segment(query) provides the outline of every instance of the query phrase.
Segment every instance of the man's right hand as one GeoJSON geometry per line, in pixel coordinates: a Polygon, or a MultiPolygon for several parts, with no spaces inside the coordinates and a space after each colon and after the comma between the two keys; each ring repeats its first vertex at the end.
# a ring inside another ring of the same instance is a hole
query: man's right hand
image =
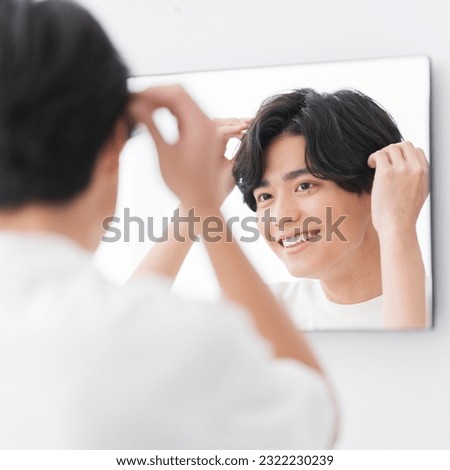
{"type": "Polygon", "coordinates": [[[158,153],[162,175],[167,185],[179,198],[184,207],[219,207],[222,201],[217,188],[222,166],[223,152],[223,142],[213,121],[209,119],[180,85],[150,88],[135,95],[131,103],[131,112],[135,120],[145,124],[153,137],[158,153]],[[177,142],[173,144],[167,143],[159,131],[151,114],[159,108],[167,108],[178,121],[179,138],[177,142]]]}

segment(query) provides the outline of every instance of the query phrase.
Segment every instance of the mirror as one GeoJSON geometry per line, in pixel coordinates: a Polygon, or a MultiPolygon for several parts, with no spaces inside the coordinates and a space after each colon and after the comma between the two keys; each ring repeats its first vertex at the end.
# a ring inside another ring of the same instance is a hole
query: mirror
{"type": "MultiPolygon", "coordinates": [[[[183,85],[210,117],[253,117],[264,99],[279,93],[306,87],[322,92],[331,92],[341,89],[356,89],[374,99],[393,117],[404,139],[423,149],[428,159],[430,155],[429,139],[430,65],[426,56],[282,66],[137,77],[129,78],[129,90],[136,91],[155,85],[177,83],[183,85]]],[[[100,270],[119,283],[125,281],[152,243],[148,236],[149,230],[154,238],[161,235],[164,224],[177,206],[177,200],[163,184],[159,171],[155,148],[148,134],[143,133],[130,140],[122,153],[117,214],[121,222],[116,224],[122,231],[123,237],[115,243],[103,242],[96,255],[96,262],[100,270]],[[146,235],[136,218],[146,221],[146,235]]],[[[322,291],[319,295],[320,306],[302,305],[298,292],[291,292],[292,286],[302,280],[291,275],[284,264],[269,248],[263,237],[248,236],[256,231],[255,214],[242,201],[242,194],[236,187],[223,205],[225,217],[238,217],[241,223],[233,224],[233,233],[247,256],[267,283],[281,285],[286,304],[300,328],[308,330],[348,330],[385,329],[381,313],[382,297],[370,297],[360,302],[343,303],[330,300],[322,291]],[[319,322],[314,319],[315,312],[323,307],[327,311],[319,322]]],[[[217,283],[201,243],[195,243],[184,264],[174,285],[174,290],[182,295],[194,296],[212,300],[219,295],[217,283]]],[[[428,313],[427,326],[431,327],[431,274],[430,205],[428,197],[420,212],[417,224],[417,232],[426,273],[428,313]]],[[[157,122],[169,139],[173,137],[173,124],[167,115],[160,115],[157,122]]],[[[227,145],[227,155],[232,156],[240,143],[233,139],[227,145]]]]}

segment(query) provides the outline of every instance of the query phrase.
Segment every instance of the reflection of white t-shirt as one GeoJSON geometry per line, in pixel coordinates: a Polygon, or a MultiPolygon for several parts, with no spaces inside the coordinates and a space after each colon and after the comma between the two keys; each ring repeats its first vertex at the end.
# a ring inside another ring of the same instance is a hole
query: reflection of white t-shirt
{"type": "Polygon", "coordinates": [[[270,345],[257,334],[248,314],[234,305],[222,302],[214,306],[180,299],[170,293],[170,284],[161,278],[148,277],[120,288],[109,283],[92,267],[90,254],[68,239],[57,236],[0,232],[0,441],[2,449],[273,449],[325,448],[331,445],[335,413],[328,387],[320,374],[297,361],[274,358],[270,345]]]}
{"type": "MultiPolygon", "coordinates": [[[[303,279],[293,282],[285,282],[275,283],[270,286],[275,295],[282,301],[290,313],[294,321],[299,328],[305,330],[384,330],[384,322],[382,306],[383,300],[382,295],[366,301],[354,304],[339,304],[328,300],[322,288],[319,280],[303,279]]],[[[427,309],[430,315],[431,309],[431,279],[427,277],[427,309]]]]}
{"type": "Polygon", "coordinates": [[[272,284],[271,287],[274,293],[284,304],[291,314],[294,321],[299,328],[306,330],[369,329],[383,329],[382,295],[358,304],[337,304],[327,299],[319,281],[310,279],[302,279],[294,282],[283,282],[272,284]]]}

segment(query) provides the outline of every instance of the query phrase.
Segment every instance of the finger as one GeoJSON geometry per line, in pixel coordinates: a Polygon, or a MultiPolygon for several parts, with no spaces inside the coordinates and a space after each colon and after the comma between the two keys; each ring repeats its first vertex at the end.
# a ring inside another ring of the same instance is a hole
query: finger
{"type": "Polygon", "coordinates": [[[161,107],[166,107],[170,109],[178,109],[181,103],[190,103],[196,105],[189,94],[179,85],[167,85],[165,86],[160,86],[147,88],[143,91],[136,93],[137,97],[145,102],[155,109],[161,107]]]}
{"type": "Polygon", "coordinates": [[[414,156],[416,150],[414,145],[409,141],[404,141],[394,145],[399,147],[401,150],[405,159],[408,159],[409,156],[414,156]]]}
{"type": "Polygon", "coordinates": [[[392,167],[391,163],[387,154],[384,150],[380,150],[376,152],[375,152],[369,156],[368,162],[368,166],[372,168],[377,169],[383,168],[386,169],[392,167]]]}
{"type": "Polygon", "coordinates": [[[254,120],[254,118],[238,118],[238,121],[244,126],[248,129],[252,124],[254,120]]]}
{"type": "Polygon", "coordinates": [[[178,121],[178,125],[180,132],[180,136],[184,131],[185,127],[190,125],[194,128],[198,128],[197,124],[202,121],[206,123],[209,119],[186,91],[180,85],[171,85],[167,86],[149,88],[138,95],[151,106],[156,109],[162,107],[166,107],[174,116],[178,121]]]}
{"type": "Polygon", "coordinates": [[[408,168],[415,170],[428,168],[428,161],[422,149],[416,148],[410,141],[406,141],[399,144],[399,148],[401,149],[404,159],[408,168]]]}
{"type": "Polygon", "coordinates": [[[234,126],[230,125],[232,126],[224,126],[220,128],[219,127],[219,132],[220,136],[224,138],[226,140],[228,140],[232,138],[241,138],[244,133],[245,128],[241,126],[234,126]]]}
{"type": "Polygon", "coordinates": [[[423,149],[418,147],[416,149],[416,155],[421,167],[424,168],[426,168],[428,171],[429,166],[429,162],[427,157],[423,149]]]}
{"type": "Polygon", "coordinates": [[[411,168],[414,174],[415,174],[424,181],[424,187],[425,194],[428,194],[430,181],[429,180],[429,163],[427,158],[424,152],[421,148],[415,148],[414,155],[414,159],[411,164],[411,168]]]}
{"type": "Polygon", "coordinates": [[[214,118],[213,121],[218,127],[229,126],[239,126],[243,128],[248,128],[250,125],[253,119],[251,118],[214,118]]]}
{"type": "Polygon", "coordinates": [[[401,146],[393,144],[395,145],[390,145],[385,148],[384,151],[387,155],[392,166],[396,169],[406,169],[406,161],[401,146]]]}
{"type": "Polygon", "coordinates": [[[238,125],[240,122],[241,121],[237,118],[214,118],[213,121],[215,123],[219,126],[232,125],[238,125]]]}
{"type": "Polygon", "coordinates": [[[402,146],[402,150],[404,154],[405,159],[415,162],[420,166],[428,166],[428,160],[424,152],[421,148],[414,146],[411,142],[405,141],[402,146]]]}
{"type": "Polygon", "coordinates": [[[410,142],[409,141],[405,141],[394,145],[396,146],[393,147],[397,147],[401,152],[404,160],[409,163],[412,162],[413,164],[416,159],[417,161],[417,154],[415,146],[410,142]]]}
{"type": "Polygon", "coordinates": [[[168,145],[165,141],[155,124],[152,118],[152,109],[147,106],[140,100],[135,99],[130,104],[130,112],[136,122],[142,122],[148,129],[154,140],[156,146],[159,151],[164,145],[168,145]]]}
{"type": "Polygon", "coordinates": [[[429,192],[430,181],[429,174],[429,162],[424,151],[420,148],[416,148],[419,159],[420,168],[424,175],[426,179],[426,194],[430,193],[429,192]]]}

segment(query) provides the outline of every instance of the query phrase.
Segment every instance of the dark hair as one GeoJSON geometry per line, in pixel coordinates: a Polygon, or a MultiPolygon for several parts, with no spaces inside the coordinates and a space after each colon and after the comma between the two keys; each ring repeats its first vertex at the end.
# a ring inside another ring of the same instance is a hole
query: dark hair
{"type": "Polygon", "coordinates": [[[32,202],[61,202],[72,198],[88,186],[98,153],[111,134],[115,123],[125,108],[128,98],[127,81],[128,70],[100,25],[88,12],[75,3],[64,0],[0,0],[0,208],[13,208],[32,202]]]}
{"type": "Polygon", "coordinates": [[[245,203],[255,212],[257,205],[252,191],[260,184],[265,169],[266,149],[278,137],[284,135],[303,135],[306,141],[306,167],[312,175],[323,179],[332,180],[343,189],[360,194],[371,191],[373,182],[374,170],[368,167],[367,161],[370,154],[388,145],[403,140],[400,132],[392,116],[371,98],[356,90],[341,90],[331,93],[319,93],[309,87],[271,97],[263,102],[250,128],[243,138],[236,155],[233,172],[237,184],[243,194],[245,203]]]}

